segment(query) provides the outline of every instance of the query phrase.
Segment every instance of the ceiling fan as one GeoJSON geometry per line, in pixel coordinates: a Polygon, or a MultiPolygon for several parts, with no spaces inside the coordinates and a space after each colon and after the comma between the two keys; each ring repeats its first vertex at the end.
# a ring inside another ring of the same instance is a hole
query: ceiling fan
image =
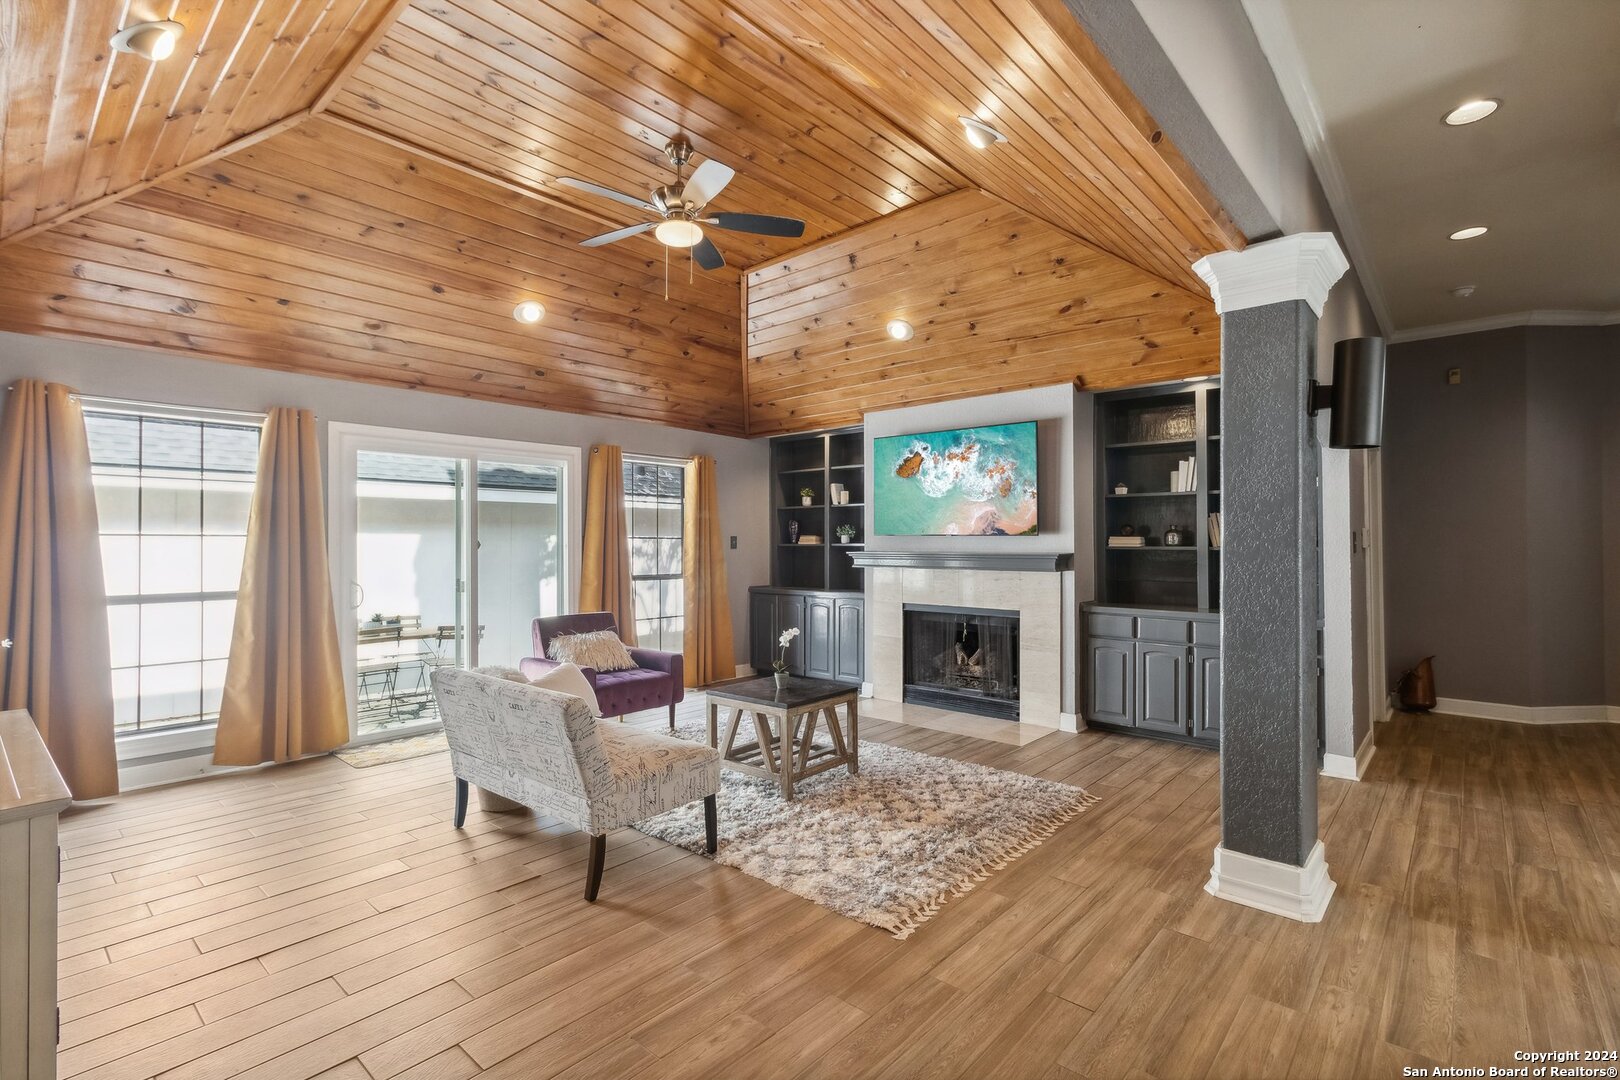
{"type": "Polygon", "coordinates": [[[707,158],[686,178],[685,169],[694,149],[685,136],[677,136],[665,145],[665,153],[677,172],[675,182],[656,188],[644,199],[573,177],[558,177],[558,182],[576,189],[633,206],[658,215],[659,220],[643,222],[582,240],[580,246],[597,247],[650,231],[666,247],[689,248],[697,265],[710,272],[726,265],[723,255],[704,233],[703,226],[761,235],[798,238],[804,234],[805,222],[790,217],[728,212],[707,212],[706,207],[721,192],[736,174],[732,168],[707,158]]]}

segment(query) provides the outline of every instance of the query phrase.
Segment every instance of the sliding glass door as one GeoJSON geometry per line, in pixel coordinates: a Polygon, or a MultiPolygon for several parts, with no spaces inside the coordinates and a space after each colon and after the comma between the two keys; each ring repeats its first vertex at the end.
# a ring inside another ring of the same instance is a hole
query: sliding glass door
{"type": "Polygon", "coordinates": [[[435,727],[439,722],[431,690],[431,672],[445,666],[515,665],[531,653],[531,620],[572,609],[571,568],[577,555],[577,539],[571,549],[578,451],[574,449],[332,424],[329,441],[334,586],[351,692],[351,732],[362,740],[435,727]]]}

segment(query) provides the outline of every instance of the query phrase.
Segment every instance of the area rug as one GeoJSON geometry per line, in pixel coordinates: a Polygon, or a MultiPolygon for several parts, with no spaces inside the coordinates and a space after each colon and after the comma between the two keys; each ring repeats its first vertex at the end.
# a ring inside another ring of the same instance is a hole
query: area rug
{"type": "MultiPolygon", "coordinates": [[[[719,842],[715,860],[901,939],[908,936],[952,898],[960,896],[1042,842],[1097,800],[1076,786],[862,740],[858,777],[836,768],[798,784],[793,802],[783,802],[776,783],[724,769],[719,797],[719,842]]],[[[639,831],[701,854],[705,845],[702,806],[696,803],[637,825],[639,831]]],[[[679,736],[704,742],[707,728],[689,723],[679,725],[679,736]]]]}
{"type": "Polygon", "coordinates": [[[404,737],[334,751],[334,755],[353,768],[367,768],[449,751],[448,744],[442,730],[422,735],[404,737]]]}

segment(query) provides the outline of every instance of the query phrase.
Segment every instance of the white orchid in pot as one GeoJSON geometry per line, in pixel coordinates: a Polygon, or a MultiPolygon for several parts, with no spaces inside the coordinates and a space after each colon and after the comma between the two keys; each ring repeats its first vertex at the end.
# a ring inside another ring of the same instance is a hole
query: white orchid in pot
{"type": "Polygon", "coordinates": [[[782,688],[789,676],[789,669],[786,658],[787,651],[793,641],[800,633],[799,628],[788,628],[778,638],[779,654],[773,665],[775,683],[778,688],[782,688]]]}

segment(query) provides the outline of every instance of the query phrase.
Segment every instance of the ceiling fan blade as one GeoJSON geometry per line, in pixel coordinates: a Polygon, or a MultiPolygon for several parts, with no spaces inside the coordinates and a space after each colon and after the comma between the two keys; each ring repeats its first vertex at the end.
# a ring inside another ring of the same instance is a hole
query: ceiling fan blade
{"type": "Polygon", "coordinates": [[[660,222],[645,222],[594,236],[580,242],[580,247],[596,247],[611,243],[652,230],[657,226],[660,222]]]}
{"type": "Polygon", "coordinates": [[[706,271],[718,270],[725,265],[725,261],[721,253],[711,240],[706,237],[691,248],[693,257],[699,266],[706,271]]]}
{"type": "Polygon", "coordinates": [[[684,189],[684,198],[695,206],[704,206],[721,192],[729,183],[736,174],[733,169],[717,161],[706,158],[694,171],[691,177],[686,181],[684,189]]]}
{"type": "Polygon", "coordinates": [[[570,177],[558,177],[557,183],[645,210],[657,212],[655,207],[645,199],[625,194],[595,183],[570,177]]]}
{"type": "Polygon", "coordinates": [[[705,223],[724,229],[770,236],[798,238],[804,236],[805,224],[802,220],[777,216],[742,213],[717,213],[705,219],[705,223]]]}

